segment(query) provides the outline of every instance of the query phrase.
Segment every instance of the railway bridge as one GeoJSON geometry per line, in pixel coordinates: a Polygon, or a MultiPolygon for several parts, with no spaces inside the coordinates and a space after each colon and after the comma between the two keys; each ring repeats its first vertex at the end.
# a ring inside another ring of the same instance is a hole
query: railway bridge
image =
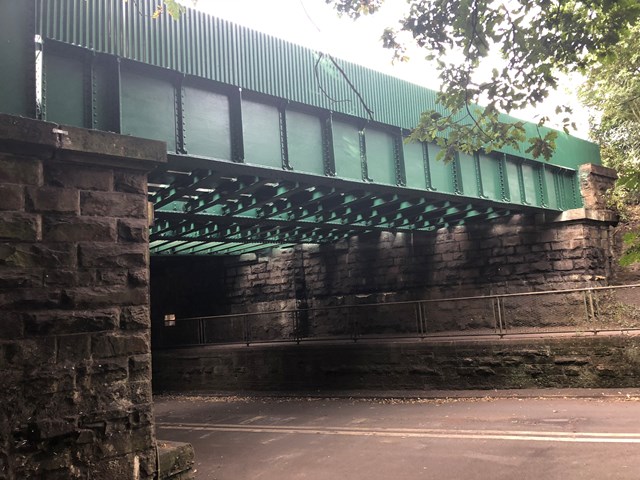
{"type": "MultiPolygon", "coordinates": [[[[598,342],[599,359],[585,359],[595,345],[591,340],[528,346],[529,356],[488,342],[481,349],[434,346],[424,339],[435,332],[505,333],[506,325],[537,328],[554,312],[550,327],[576,325],[575,308],[586,309],[587,323],[601,318],[593,288],[610,284],[613,217],[602,197],[616,175],[600,165],[598,145],[560,133],[551,162],[535,160],[521,148],[458,156],[450,163],[440,162],[437,144],[404,142],[423,110],[437,108],[433,91],[189,9],[181,19],[152,18],[153,2],[112,0],[0,0],[0,309],[0,360],[4,389],[0,397],[0,478],[154,478],[158,470],[151,389],[151,330],[155,349],[153,370],[157,388],[278,388],[303,377],[328,387],[374,378],[379,386],[394,378],[421,389],[443,384],[455,377],[477,386],[529,386],[547,377],[557,384],[581,379],[595,386],[629,382],[637,365],[618,371],[608,363],[624,357],[630,339],[598,342]],[[421,339],[404,346],[354,345],[363,334],[405,336],[412,327],[421,339]],[[261,350],[215,349],[205,345],[229,340],[244,344],[295,339],[295,344],[261,350]],[[571,288],[570,297],[527,297],[517,306],[510,295],[571,288]],[[301,348],[306,340],[338,338],[347,331],[350,345],[301,348]],[[540,367],[531,363],[542,356],[550,360],[540,367]],[[583,373],[598,362],[598,374],[583,373]]],[[[536,135],[537,125],[525,123],[528,134],[536,135]]]]}

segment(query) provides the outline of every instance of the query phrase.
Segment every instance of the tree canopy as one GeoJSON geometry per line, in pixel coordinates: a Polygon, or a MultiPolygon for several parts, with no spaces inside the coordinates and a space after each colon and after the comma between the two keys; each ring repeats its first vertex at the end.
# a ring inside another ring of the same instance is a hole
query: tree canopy
{"type": "MultiPolygon", "coordinates": [[[[585,84],[581,87],[580,96],[583,102],[601,114],[592,120],[591,136],[601,145],[602,159],[604,164],[616,169],[619,179],[612,194],[613,206],[617,208],[624,220],[630,205],[638,205],[640,201],[640,25],[635,25],[628,36],[622,37],[616,45],[612,47],[606,60],[595,65],[587,73],[585,84]]],[[[622,265],[640,262],[640,232],[630,232],[624,237],[628,247],[621,260],[622,265]]]]}
{"type": "MultiPolygon", "coordinates": [[[[561,74],[572,72],[586,72],[595,67],[608,65],[616,56],[619,45],[637,33],[636,27],[640,21],[640,2],[632,0],[409,0],[406,12],[394,28],[388,28],[383,34],[383,45],[394,50],[396,59],[404,59],[407,39],[425,50],[425,57],[436,62],[441,81],[438,103],[442,108],[424,112],[411,138],[415,140],[438,142],[443,148],[445,160],[452,159],[456,151],[470,152],[482,149],[489,151],[508,145],[516,147],[526,138],[522,122],[504,122],[498,113],[539,105],[557,85],[561,74]],[[487,75],[482,75],[486,65],[500,63],[487,75]]],[[[376,12],[385,0],[324,0],[341,14],[355,18],[376,12]]],[[[556,132],[549,131],[543,135],[528,139],[528,151],[535,157],[551,158],[555,144],[556,132]]],[[[571,126],[570,108],[559,105],[555,113],[561,117],[566,132],[571,126]]],[[[549,119],[544,117],[539,122],[540,127],[549,119]]]]}

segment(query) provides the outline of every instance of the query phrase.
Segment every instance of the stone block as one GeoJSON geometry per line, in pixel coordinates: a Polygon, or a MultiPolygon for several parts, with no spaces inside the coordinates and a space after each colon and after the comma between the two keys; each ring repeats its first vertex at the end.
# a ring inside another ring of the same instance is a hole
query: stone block
{"type": "Polygon", "coordinates": [[[26,206],[29,211],[38,212],[71,213],[77,213],[79,210],[79,190],[53,187],[27,187],[26,194],[26,206]]]}
{"type": "Polygon", "coordinates": [[[566,355],[562,356],[556,356],[554,359],[554,364],[559,365],[586,365],[590,363],[590,359],[588,357],[579,355],[566,355]]]}
{"type": "Polygon", "coordinates": [[[110,308],[101,310],[79,311],[55,310],[25,314],[25,332],[29,335],[54,335],[104,331],[117,329],[119,324],[120,312],[117,308],[110,308]]]}
{"type": "Polygon", "coordinates": [[[4,183],[26,185],[42,185],[42,163],[38,160],[25,157],[14,156],[4,153],[0,153],[0,183],[4,183]]]}
{"type": "Polygon", "coordinates": [[[91,340],[91,335],[79,334],[77,335],[63,335],[57,338],[57,362],[60,364],[66,362],[73,364],[79,364],[82,362],[91,358],[91,352],[90,348],[91,340]]]}
{"type": "Polygon", "coordinates": [[[32,288],[41,286],[43,282],[43,272],[39,269],[33,269],[27,270],[15,268],[2,268],[0,271],[0,289],[32,288]]]}
{"type": "Polygon", "coordinates": [[[141,287],[149,285],[149,271],[146,267],[145,269],[129,270],[127,277],[128,284],[134,287],[141,287]]]}
{"type": "Polygon", "coordinates": [[[138,305],[145,305],[148,301],[148,289],[146,288],[115,285],[115,286],[78,287],[64,290],[65,299],[65,303],[69,308],[80,309],[105,308],[115,305],[123,306],[138,305]]]}
{"type": "Polygon", "coordinates": [[[81,266],[88,268],[146,268],[148,264],[148,246],[144,244],[139,245],[135,244],[86,243],[82,243],[80,247],[79,257],[81,266]]]}
{"type": "Polygon", "coordinates": [[[133,307],[123,307],[121,310],[120,325],[123,330],[131,330],[146,329],[150,327],[150,314],[148,306],[135,306],[133,307]]]}
{"type": "Polygon", "coordinates": [[[92,338],[91,349],[94,357],[104,358],[146,354],[150,352],[150,343],[149,336],[146,334],[107,334],[97,335],[92,338]]]}
{"type": "Polygon", "coordinates": [[[151,376],[151,355],[147,354],[137,355],[130,357],[129,362],[129,378],[131,382],[146,382],[151,376]]]}
{"type": "MultiPolygon", "coordinates": [[[[111,383],[126,380],[128,377],[128,357],[110,358],[101,358],[93,351],[93,362],[89,369],[89,376],[91,385],[98,387],[103,387],[105,383],[111,383]]],[[[111,392],[100,392],[102,397],[101,401],[105,403],[105,407],[110,405],[117,397],[126,398],[126,386],[122,385],[113,385],[111,392]]]]}
{"type": "Polygon", "coordinates": [[[137,479],[141,478],[140,473],[140,457],[132,453],[130,455],[108,458],[91,465],[88,478],[95,480],[133,479],[137,479]]]}
{"type": "Polygon", "coordinates": [[[0,241],[5,241],[9,240],[23,242],[35,242],[40,240],[41,236],[41,219],[39,215],[23,213],[7,212],[0,212],[0,241]]]}
{"type": "Polygon", "coordinates": [[[147,175],[143,172],[136,172],[121,170],[117,170],[114,175],[114,187],[115,191],[139,194],[146,196],[147,194],[147,175]]]}
{"type": "Polygon", "coordinates": [[[54,268],[75,267],[77,264],[77,247],[73,244],[44,244],[40,243],[32,244],[8,243],[0,243],[0,266],[5,267],[28,268],[54,268]]]}
{"type": "Polygon", "coordinates": [[[110,218],[105,219],[93,217],[59,216],[44,216],[42,228],[42,232],[43,241],[56,242],[116,242],[115,224],[115,220],[110,218]]]}
{"type": "Polygon", "coordinates": [[[146,219],[120,219],[117,224],[118,242],[127,242],[144,243],[148,242],[149,236],[149,228],[146,219]]]}
{"type": "Polygon", "coordinates": [[[48,288],[55,287],[73,287],[87,285],[92,285],[96,283],[95,273],[91,271],[79,271],[76,269],[61,269],[45,269],[42,276],[42,285],[48,288]]]}
{"type": "Polygon", "coordinates": [[[16,312],[4,312],[0,320],[0,340],[17,340],[23,337],[24,333],[24,317],[22,313],[16,312]]]}
{"type": "Polygon", "coordinates": [[[570,260],[560,260],[562,261],[557,261],[553,262],[553,269],[557,271],[568,271],[573,270],[574,266],[574,263],[570,260]]]}
{"type": "MultiPolygon", "coordinates": [[[[160,472],[164,472],[159,480],[173,480],[178,475],[186,474],[193,468],[194,462],[194,451],[192,446],[187,443],[171,442],[158,440],[158,450],[160,466],[160,472]]],[[[195,478],[190,476],[181,477],[185,480],[191,478],[195,478]]]]}
{"type": "Polygon", "coordinates": [[[36,438],[40,440],[51,439],[57,437],[75,434],[78,424],[78,419],[74,417],[62,419],[64,418],[43,419],[35,422],[30,425],[30,429],[34,432],[36,438]]]}
{"type": "Polygon", "coordinates": [[[115,217],[146,218],[147,212],[147,201],[145,196],[118,192],[91,192],[83,191],[80,195],[80,211],[82,215],[108,217],[115,217]]]}
{"type": "Polygon", "coordinates": [[[19,211],[24,209],[24,188],[22,185],[0,184],[0,199],[3,199],[0,203],[0,211],[19,211]]]}
{"type": "Polygon", "coordinates": [[[45,184],[58,187],[86,190],[109,191],[113,190],[113,186],[114,182],[113,178],[114,174],[112,169],[73,164],[46,163],[44,167],[44,176],[45,184]]]}
{"type": "Polygon", "coordinates": [[[128,283],[128,273],[126,269],[99,269],[95,271],[95,284],[98,286],[118,286],[125,287],[128,283]]]}
{"type": "Polygon", "coordinates": [[[28,288],[4,291],[0,291],[0,304],[6,309],[11,309],[23,311],[37,309],[52,309],[63,308],[66,303],[66,300],[62,291],[56,289],[28,288]]]}

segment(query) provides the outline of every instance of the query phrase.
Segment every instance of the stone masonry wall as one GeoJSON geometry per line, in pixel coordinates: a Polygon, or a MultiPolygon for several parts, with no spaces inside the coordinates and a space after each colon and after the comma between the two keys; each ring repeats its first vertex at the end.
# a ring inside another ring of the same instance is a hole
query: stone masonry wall
{"type": "Polygon", "coordinates": [[[331,392],[336,390],[369,389],[396,390],[406,389],[429,390],[456,389],[570,388],[636,388],[640,386],[640,337],[636,336],[600,336],[531,338],[483,341],[465,340],[434,342],[407,342],[280,344],[228,347],[224,348],[198,347],[154,352],[154,390],[161,392],[245,391],[250,390],[331,392]]]}
{"type": "Polygon", "coordinates": [[[0,479],[54,479],[133,480],[154,478],[156,459],[151,390],[151,378],[148,257],[148,223],[146,172],[166,157],[164,143],[67,127],[0,114],[0,403],[0,479]]]}
{"type": "MultiPolygon", "coordinates": [[[[534,216],[517,215],[509,219],[416,235],[384,233],[377,236],[355,237],[335,245],[314,246],[308,245],[273,251],[268,255],[247,255],[222,259],[214,258],[184,259],[178,269],[175,259],[153,258],[152,263],[153,282],[178,286],[175,293],[166,288],[154,297],[152,310],[157,327],[153,334],[160,344],[162,334],[175,339],[181,334],[179,328],[162,326],[161,316],[173,312],[177,318],[243,312],[278,312],[288,309],[431,299],[562,289],[606,284],[611,264],[609,224],[589,220],[541,224],[534,216]],[[208,296],[201,293],[206,284],[213,288],[208,296]]],[[[348,335],[353,316],[358,316],[361,333],[402,333],[416,332],[414,305],[404,307],[317,312],[302,320],[302,336],[348,335]]],[[[559,296],[537,297],[535,301],[522,298],[507,301],[511,325],[540,326],[579,321],[585,316],[582,297],[563,298],[559,296]]],[[[494,318],[491,303],[486,301],[428,304],[429,327],[432,331],[463,330],[494,327],[494,318]]],[[[252,333],[253,340],[271,340],[293,336],[291,315],[274,315],[251,319],[256,325],[252,333]]],[[[219,328],[233,331],[215,333],[222,340],[231,338],[241,341],[240,326],[218,322],[219,328]]]]}

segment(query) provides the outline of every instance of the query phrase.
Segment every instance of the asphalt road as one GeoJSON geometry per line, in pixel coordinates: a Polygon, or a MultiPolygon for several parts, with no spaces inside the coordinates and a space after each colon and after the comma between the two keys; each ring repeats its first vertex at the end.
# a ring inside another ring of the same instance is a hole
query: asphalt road
{"type": "Polygon", "coordinates": [[[640,397],[634,394],[591,398],[542,398],[549,393],[541,390],[538,396],[529,392],[527,398],[378,399],[356,398],[158,397],[155,402],[158,439],[191,442],[195,449],[197,480],[289,480],[298,479],[329,480],[474,479],[507,480],[640,479],[640,397]]]}

